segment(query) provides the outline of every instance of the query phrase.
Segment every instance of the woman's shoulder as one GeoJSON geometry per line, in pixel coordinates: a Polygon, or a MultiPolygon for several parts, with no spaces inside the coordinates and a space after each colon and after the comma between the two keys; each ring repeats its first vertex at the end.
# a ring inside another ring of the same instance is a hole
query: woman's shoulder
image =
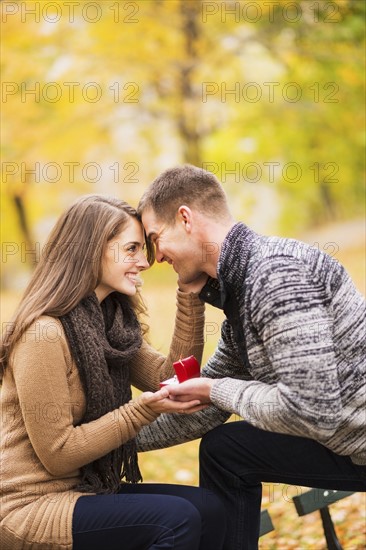
{"type": "Polygon", "coordinates": [[[62,324],[59,318],[48,315],[42,315],[35,320],[29,328],[33,327],[33,331],[36,327],[40,332],[56,331],[60,334],[64,334],[62,324]]]}
{"type": "Polygon", "coordinates": [[[23,348],[32,347],[35,345],[40,345],[57,344],[63,348],[65,347],[66,339],[62,324],[58,318],[46,315],[42,315],[32,322],[23,333],[16,345],[16,349],[23,348]]]}
{"type": "Polygon", "coordinates": [[[12,364],[18,360],[26,362],[32,358],[37,361],[45,357],[53,358],[53,360],[64,360],[69,367],[71,363],[71,357],[69,348],[62,324],[58,318],[46,315],[42,315],[32,322],[30,326],[25,330],[15,345],[12,356],[12,364]]]}

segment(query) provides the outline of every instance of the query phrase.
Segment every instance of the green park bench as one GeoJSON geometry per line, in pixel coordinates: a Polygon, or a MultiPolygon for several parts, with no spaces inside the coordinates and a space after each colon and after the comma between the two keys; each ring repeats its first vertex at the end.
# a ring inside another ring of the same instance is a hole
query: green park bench
{"type": "Polygon", "coordinates": [[[322,489],[312,489],[303,494],[292,498],[299,516],[303,516],[319,510],[321,518],[328,550],[342,550],[342,547],[338,539],[328,506],[333,503],[353,494],[355,492],[330,490],[322,489]]]}
{"type": "MultiPolygon", "coordinates": [[[[341,491],[321,489],[312,489],[293,498],[294,505],[299,516],[303,516],[316,511],[320,512],[323,528],[328,550],[343,550],[336,533],[329,509],[329,505],[353,494],[355,492],[345,491],[341,491]]],[[[262,510],[261,514],[260,533],[260,537],[274,530],[274,527],[268,510],[262,510]]]]}
{"type": "Polygon", "coordinates": [[[261,511],[260,526],[260,536],[262,536],[274,530],[273,524],[269,513],[267,509],[261,511]]]}

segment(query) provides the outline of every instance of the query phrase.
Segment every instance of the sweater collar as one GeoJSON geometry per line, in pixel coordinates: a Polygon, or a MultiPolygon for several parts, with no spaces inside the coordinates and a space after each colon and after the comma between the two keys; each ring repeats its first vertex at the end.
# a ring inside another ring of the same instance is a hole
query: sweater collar
{"type": "Polygon", "coordinates": [[[242,278],[246,270],[253,241],[256,237],[256,233],[243,223],[238,222],[230,229],[223,242],[218,262],[217,271],[221,289],[225,295],[225,290],[228,286],[235,287],[242,278]]]}

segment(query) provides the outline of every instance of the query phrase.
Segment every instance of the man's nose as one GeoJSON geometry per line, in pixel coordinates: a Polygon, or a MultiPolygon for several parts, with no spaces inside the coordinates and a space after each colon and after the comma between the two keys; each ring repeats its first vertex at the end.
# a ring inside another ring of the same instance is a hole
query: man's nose
{"type": "Polygon", "coordinates": [[[155,257],[157,262],[159,263],[163,263],[165,260],[164,255],[161,253],[156,251],[156,253],[155,257]]]}
{"type": "Polygon", "coordinates": [[[155,258],[158,263],[161,263],[165,261],[164,255],[162,253],[159,249],[158,245],[156,243],[155,250],[155,258]]]}

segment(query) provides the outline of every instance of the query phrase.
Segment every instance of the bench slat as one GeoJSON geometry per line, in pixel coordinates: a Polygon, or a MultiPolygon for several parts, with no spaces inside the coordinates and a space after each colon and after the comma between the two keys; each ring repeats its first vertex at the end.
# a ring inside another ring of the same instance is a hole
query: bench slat
{"type": "Polygon", "coordinates": [[[293,501],[295,505],[298,515],[301,516],[308,514],[314,511],[319,510],[335,502],[353,494],[353,491],[340,491],[321,489],[312,489],[303,494],[293,497],[293,501]]]}
{"type": "Polygon", "coordinates": [[[260,525],[260,536],[261,536],[270,532],[274,530],[274,527],[270,516],[268,511],[266,510],[262,510],[261,512],[260,525]]]}

